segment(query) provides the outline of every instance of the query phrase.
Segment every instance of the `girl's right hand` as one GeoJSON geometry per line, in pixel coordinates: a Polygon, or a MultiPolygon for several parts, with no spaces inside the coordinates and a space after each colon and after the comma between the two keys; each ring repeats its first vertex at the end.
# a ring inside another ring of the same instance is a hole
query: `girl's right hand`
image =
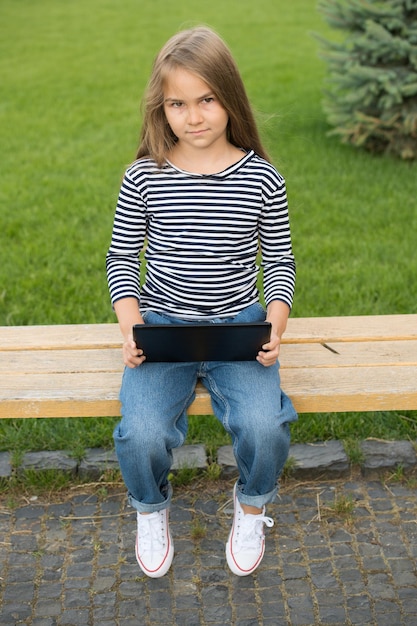
{"type": "Polygon", "coordinates": [[[122,335],[125,339],[123,346],[123,359],[124,363],[127,367],[134,368],[142,364],[145,359],[142,350],[138,350],[133,338],[133,326],[136,324],[143,324],[144,321],[140,313],[138,302],[136,298],[130,297],[119,299],[115,302],[114,307],[119,323],[120,328],[122,335]]]}
{"type": "Polygon", "coordinates": [[[127,367],[134,368],[140,366],[144,362],[146,358],[143,354],[143,351],[137,348],[135,342],[133,338],[133,334],[130,334],[126,340],[123,345],[123,357],[124,363],[127,367]]]}

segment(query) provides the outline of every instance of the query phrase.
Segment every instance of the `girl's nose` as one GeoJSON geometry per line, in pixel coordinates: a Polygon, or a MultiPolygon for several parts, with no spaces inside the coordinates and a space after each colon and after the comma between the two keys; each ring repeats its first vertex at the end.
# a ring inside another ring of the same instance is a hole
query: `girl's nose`
{"type": "Polygon", "coordinates": [[[201,122],[202,118],[202,116],[198,106],[189,106],[188,111],[188,120],[191,125],[195,125],[201,122]]]}

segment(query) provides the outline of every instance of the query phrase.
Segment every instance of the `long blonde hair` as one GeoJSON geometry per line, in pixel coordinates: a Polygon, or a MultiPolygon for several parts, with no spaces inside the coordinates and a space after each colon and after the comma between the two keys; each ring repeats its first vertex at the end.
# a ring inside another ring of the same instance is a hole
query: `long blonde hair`
{"type": "Polygon", "coordinates": [[[194,74],[207,83],[229,115],[227,137],[229,142],[239,148],[246,150],[252,150],[269,161],[269,158],[262,144],[252,110],[240,73],[228,47],[216,33],[207,27],[197,27],[192,29],[182,31],[172,37],[164,46],[156,57],[143,101],[143,122],[137,158],[151,156],[161,167],[165,161],[169,152],[175,144],[177,140],[167,122],[164,111],[164,82],[171,71],[178,68],[184,69],[194,74]]]}

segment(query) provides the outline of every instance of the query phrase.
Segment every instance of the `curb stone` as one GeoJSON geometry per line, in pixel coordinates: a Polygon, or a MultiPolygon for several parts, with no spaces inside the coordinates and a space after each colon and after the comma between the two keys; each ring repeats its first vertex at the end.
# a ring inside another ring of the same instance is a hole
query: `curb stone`
{"type": "Polygon", "coordinates": [[[106,449],[96,448],[87,448],[85,456],[78,466],[78,475],[82,478],[86,478],[94,480],[98,480],[103,473],[103,472],[108,471],[117,470],[119,467],[115,451],[106,449]]]}
{"type": "Polygon", "coordinates": [[[294,465],[291,469],[291,474],[295,477],[307,474],[312,478],[324,473],[329,473],[335,477],[339,477],[346,476],[350,469],[350,464],[343,445],[340,441],[331,440],[324,443],[312,444],[295,444],[290,447],[289,458],[294,460],[294,465]]]}
{"type": "MultiPolygon", "coordinates": [[[[98,480],[105,471],[117,470],[119,466],[114,449],[88,448],[82,461],[78,462],[66,451],[45,451],[25,453],[20,466],[14,470],[11,463],[11,455],[7,452],[0,452],[0,477],[5,478],[11,477],[14,471],[21,473],[27,470],[42,471],[49,470],[64,471],[84,479],[98,480]]],[[[332,440],[323,443],[311,444],[294,444],[290,446],[289,457],[289,469],[292,476],[298,478],[317,478],[323,475],[336,478],[347,476],[352,468],[341,441],[332,440]]],[[[408,441],[386,441],[369,439],[360,443],[363,459],[361,470],[363,477],[377,476],[386,471],[394,471],[399,468],[404,471],[409,471],[417,467],[417,458],[416,445],[408,441]]],[[[204,444],[182,446],[173,450],[173,471],[188,468],[206,469],[208,464],[204,444]]],[[[217,461],[225,475],[234,474],[237,468],[231,444],[218,448],[217,461]]]]}
{"type": "Polygon", "coordinates": [[[12,473],[11,456],[9,452],[1,452],[0,455],[0,478],[5,478],[11,476],[12,473]]]}
{"type": "Polygon", "coordinates": [[[374,440],[370,439],[362,442],[360,446],[364,457],[362,465],[362,473],[364,477],[370,477],[381,469],[385,470],[389,469],[395,471],[398,467],[405,471],[409,470],[416,466],[417,460],[416,448],[410,441],[393,441],[389,442],[381,440],[374,440]]]}
{"type": "Polygon", "coordinates": [[[42,451],[40,452],[28,452],[23,455],[22,462],[18,469],[19,473],[26,470],[33,470],[37,471],[46,470],[60,470],[71,474],[75,476],[77,474],[78,464],[76,460],[66,451],[52,451],[46,452],[42,451]]]}

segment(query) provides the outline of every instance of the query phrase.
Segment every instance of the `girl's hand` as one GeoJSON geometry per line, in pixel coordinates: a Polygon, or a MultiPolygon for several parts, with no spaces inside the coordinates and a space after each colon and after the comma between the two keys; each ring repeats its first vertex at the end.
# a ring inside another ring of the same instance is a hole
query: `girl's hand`
{"type": "Polygon", "coordinates": [[[144,362],[146,358],[143,354],[143,351],[137,348],[135,342],[133,338],[133,334],[130,334],[126,340],[123,345],[123,357],[124,363],[127,367],[134,368],[140,366],[144,362]]]}
{"type": "Polygon", "coordinates": [[[120,329],[125,340],[123,344],[123,359],[124,363],[127,367],[134,368],[142,364],[145,359],[142,350],[138,350],[133,338],[133,326],[136,324],[143,324],[144,321],[140,313],[138,299],[131,297],[126,297],[115,302],[114,307],[119,323],[120,329]]]}
{"type": "Polygon", "coordinates": [[[280,345],[280,339],[276,333],[272,329],[271,334],[270,341],[262,346],[263,350],[259,352],[256,358],[259,363],[266,367],[273,365],[277,360],[279,355],[280,345]]]}

